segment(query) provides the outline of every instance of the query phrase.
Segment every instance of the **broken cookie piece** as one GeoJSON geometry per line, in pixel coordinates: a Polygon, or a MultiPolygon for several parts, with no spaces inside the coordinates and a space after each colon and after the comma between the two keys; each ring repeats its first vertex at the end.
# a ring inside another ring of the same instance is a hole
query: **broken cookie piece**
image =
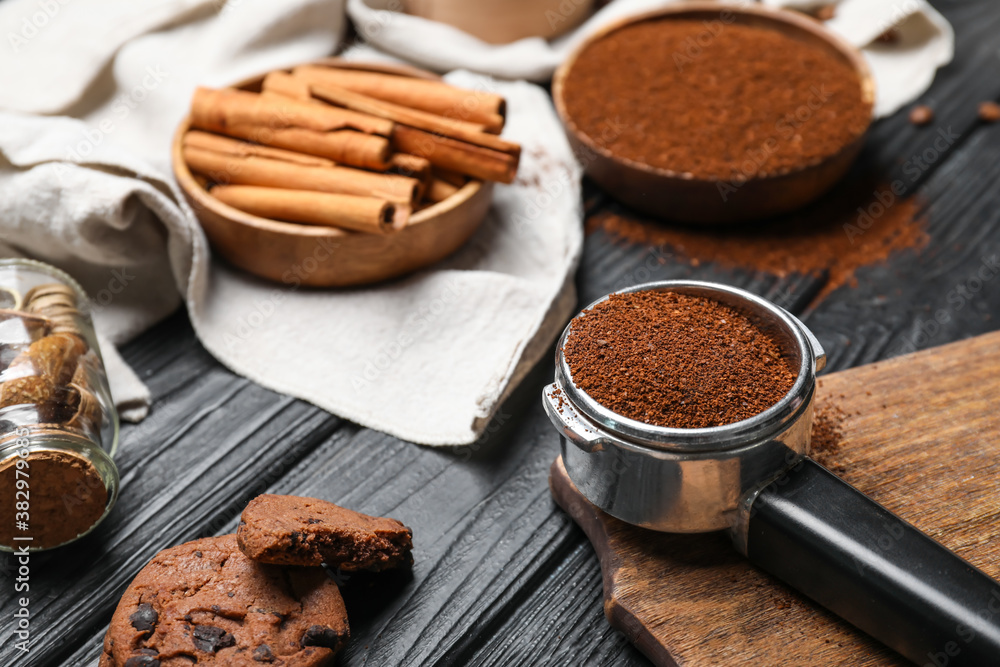
{"type": "Polygon", "coordinates": [[[243,512],[237,534],[239,547],[246,556],[258,562],[280,565],[318,566],[324,564],[346,571],[368,570],[378,571],[412,563],[412,531],[395,519],[374,517],[352,511],[318,499],[290,496],[265,494],[254,498],[243,512]]]}

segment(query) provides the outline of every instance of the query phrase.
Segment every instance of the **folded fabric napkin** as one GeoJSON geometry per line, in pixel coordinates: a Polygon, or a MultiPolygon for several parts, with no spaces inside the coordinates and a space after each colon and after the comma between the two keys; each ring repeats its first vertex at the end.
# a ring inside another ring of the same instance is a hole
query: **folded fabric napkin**
{"type": "MultiPolygon", "coordinates": [[[[680,0],[613,0],[577,29],[552,41],[530,38],[503,45],[490,44],[450,26],[414,16],[399,13],[400,3],[394,0],[348,0],[348,10],[360,34],[373,45],[397,56],[437,71],[447,71],[459,67],[500,77],[544,81],[549,79],[555,69],[585,38],[604,26],[624,17],[672,4],[680,0]]],[[[924,0],[764,0],[764,4],[808,8],[826,4],[837,4],[835,15],[827,24],[830,29],[861,50],[871,67],[876,83],[875,117],[889,115],[917,97],[929,87],[937,68],[949,62],[953,56],[954,34],[950,24],[924,0]],[[897,30],[897,39],[891,44],[879,41],[878,37],[890,29],[897,30]]],[[[747,5],[754,4],[744,0],[730,4],[747,5]]]]}
{"type": "Polygon", "coordinates": [[[263,0],[130,2],[126,0],[76,0],[72,3],[9,0],[0,5],[0,29],[11,55],[0,60],[0,238],[14,250],[60,266],[79,279],[94,301],[99,331],[111,342],[123,343],[185,302],[198,337],[222,363],[265,386],[294,395],[364,425],[425,444],[460,444],[474,441],[505,394],[549,346],[575,305],[572,280],[582,241],[579,187],[580,175],[545,91],[528,83],[502,83],[458,71],[448,77],[459,85],[491,88],[509,99],[508,126],[503,135],[524,145],[519,181],[495,189],[495,203],[479,231],[457,255],[419,274],[379,286],[349,290],[307,290],[267,283],[211,259],[204,235],[170,175],[169,143],[197,85],[224,85],[250,75],[332,54],[341,40],[345,20],[343,0],[263,0]]]}

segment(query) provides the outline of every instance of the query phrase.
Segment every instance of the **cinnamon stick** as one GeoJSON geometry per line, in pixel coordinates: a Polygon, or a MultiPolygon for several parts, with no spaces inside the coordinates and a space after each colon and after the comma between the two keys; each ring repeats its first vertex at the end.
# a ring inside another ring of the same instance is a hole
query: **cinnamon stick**
{"type": "Polygon", "coordinates": [[[457,187],[462,187],[468,179],[461,173],[438,167],[432,169],[432,177],[438,178],[457,187]]]}
{"type": "Polygon", "coordinates": [[[418,155],[430,161],[432,165],[459,172],[478,179],[509,183],[513,182],[516,174],[518,161],[516,157],[508,154],[440,136],[403,125],[397,125],[393,138],[394,147],[399,151],[418,155]]]}
{"type": "Polygon", "coordinates": [[[305,65],[293,68],[293,75],[314,84],[336,86],[375,98],[407,107],[483,125],[489,132],[498,133],[504,126],[505,102],[502,96],[491,93],[461,89],[442,82],[395,75],[312,65],[305,65]]]}
{"type": "Polygon", "coordinates": [[[387,170],[391,146],[389,140],[383,137],[350,130],[341,130],[325,132],[299,128],[272,128],[256,125],[234,124],[225,128],[225,134],[242,138],[257,143],[330,159],[337,163],[377,170],[387,170]]]}
{"type": "Polygon", "coordinates": [[[426,190],[424,195],[427,200],[434,202],[441,202],[459,191],[459,188],[445,181],[438,178],[432,178],[429,185],[426,190]]]}
{"type": "Polygon", "coordinates": [[[198,87],[192,99],[191,122],[194,127],[226,134],[226,128],[233,125],[252,125],[273,128],[297,127],[318,131],[351,129],[370,134],[391,136],[394,124],[390,121],[331,106],[311,104],[280,96],[268,96],[235,89],[216,90],[198,87]]]}
{"type": "Polygon", "coordinates": [[[262,93],[272,93],[307,102],[311,100],[311,95],[308,83],[301,79],[282,71],[275,71],[266,75],[262,83],[262,93]]]}
{"type": "Polygon", "coordinates": [[[195,130],[190,130],[184,136],[183,145],[195,147],[235,156],[258,156],[312,166],[335,166],[335,162],[326,158],[309,155],[294,151],[254,144],[211,133],[195,130]]]}
{"type": "Polygon", "coordinates": [[[483,132],[481,126],[402,106],[374,98],[366,95],[328,84],[310,84],[309,89],[314,96],[344,108],[382,118],[418,129],[467,142],[475,145],[510,154],[516,157],[520,155],[520,145],[483,132]]]}
{"type": "Polygon", "coordinates": [[[409,207],[399,207],[383,199],[341,194],[334,194],[278,188],[238,185],[216,186],[210,193],[222,202],[245,212],[262,217],[315,225],[336,227],[353,231],[377,234],[384,234],[397,231],[407,224],[409,207]]]}
{"type": "Polygon", "coordinates": [[[254,156],[249,157],[231,156],[194,147],[183,147],[183,158],[191,170],[207,175],[213,182],[222,185],[237,184],[313,191],[374,197],[409,206],[417,198],[420,183],[415,179],[397,175],[372,173],[346,167],[312,167],[254,156]]]}
{"type": "Polygon", "coordinates": [[[388,162],[388,171],[416,178],[426,183],[429,179],[431,174],[431,163],[426,159],[419,156],[403,153],[393,153],[388,162]]]}

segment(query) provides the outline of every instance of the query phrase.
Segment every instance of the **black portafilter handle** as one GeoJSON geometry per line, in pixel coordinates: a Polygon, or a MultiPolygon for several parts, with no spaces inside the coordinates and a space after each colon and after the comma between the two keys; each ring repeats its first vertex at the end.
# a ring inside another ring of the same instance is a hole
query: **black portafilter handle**
{"type": "Polygon", "coordinates": [[[808,457],[758,494],[752,505],[747,526],[747,556],[754,563],[920,666],[936,667],[1000,667],[1000,584],[808,457]]]}

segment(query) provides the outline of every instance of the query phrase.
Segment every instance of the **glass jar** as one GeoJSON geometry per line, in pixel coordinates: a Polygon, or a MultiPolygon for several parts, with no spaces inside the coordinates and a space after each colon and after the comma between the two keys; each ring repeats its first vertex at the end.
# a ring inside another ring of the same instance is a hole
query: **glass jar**
{"type": "Polygon", "coordinates": [[[109,513],[118,496],[119,476],[113,460],[118,441],[119,423],[95,334],[86,294],[70,276],[51,266],[28,259],[0,260],[0,550],[42,550],[59,546],[89,533],[109,513]]]}

